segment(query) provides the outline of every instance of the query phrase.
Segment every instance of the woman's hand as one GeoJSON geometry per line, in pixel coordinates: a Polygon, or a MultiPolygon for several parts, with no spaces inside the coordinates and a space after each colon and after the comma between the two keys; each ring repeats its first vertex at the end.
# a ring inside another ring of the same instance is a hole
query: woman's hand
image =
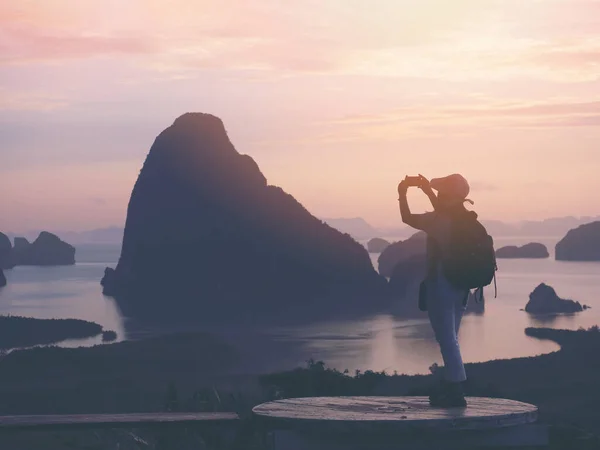
{"type": "Polygon", "coordinates": [[[407,179],[403,179],[398,185],[397,190],[399,195],[405,195],[409,186],[406,180],[407,179]]]}
{"type": "Polygon", "coordinates": [[[430,184],[429,180],[423,176],[424,175],[419,174],[420,181],[419,186],[420,189],[427,195],[431,202],[434,209],[435,210],[437,210],[438,203],[438,199],[435,193],[431,187],[430,184]]]}
{"type": "Polygon", "coordinates": [[[420,181],[418,186],[423,192],[428,193],[433,192],[428,179],[422,175],[420,173],[419,175],[420,181]]]}

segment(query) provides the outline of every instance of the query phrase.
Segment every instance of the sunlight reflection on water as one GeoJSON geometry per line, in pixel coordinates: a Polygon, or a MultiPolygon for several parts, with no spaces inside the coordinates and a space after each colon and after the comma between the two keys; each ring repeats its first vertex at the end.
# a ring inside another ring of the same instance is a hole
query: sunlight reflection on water
{"type": "MultiPolygon", "coordinates": [[[[527,337],[524,333],[525,328],[535,326],[572,329],[600,324],[600,263],[567,263],[547,260],[500,260],[498,276],[498,299],[493,299],[493,290],[488,289],[485,315],[466,315],[461,328],[460,341],[465,361],[472,362],[503,358],[532,356],[553,351],[558,348],[556,344],[527,337]],[[573,315],[533,317],[522,311],[528,299],[528,294],[542,281],[552,285],[560,296],[573,299],[592,306],[591,310],[573,315]]],[[[224,334],[237,333],[243,351],[261,353],[260,357],[273,359],[273,367],[289,368],[304,364],[309,358],[325,361],[328,366],[344,370],[383,370],[402,373],[425,373],[433,362],[441,363],[441,358],[426,316],[405,321],[386,314],[360,320],[335,321],[297,327],[274,327],[269,330],[234,330],[220,329],[224,334]],[[293,351],[277,345],[279,352],[272,355],[262,347],[258,348],[250,333],[260,334],[263,342],[288,342],[293,344],[293,351]]],[[[128,337],[124,321],[114,300],[103,296],[99,282],[107,265],[114,266],[118,257],[118,249],[109,254],[88,254],[87,262],[67,267],[20,267],[6,272],[9,284],[0,291],[0,313],[41,318],[77,318],[97,322],[106,329],[116,331],[120,340],[128,337]]],[[[64,341],[61,345],[73,347],[101,343],[101,336],[89,339],[64,341]]]]}

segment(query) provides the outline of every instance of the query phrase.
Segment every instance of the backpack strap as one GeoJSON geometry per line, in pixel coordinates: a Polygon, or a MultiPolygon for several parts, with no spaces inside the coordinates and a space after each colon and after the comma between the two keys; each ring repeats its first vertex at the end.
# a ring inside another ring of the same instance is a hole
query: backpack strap
{"type": "MultiPolygon", "coordinates": [[[[495,293],[494,298],[497,298],[497,294],[498,290],[497,289],[497,285],[496,274],[494,273],[493,279],[494,283],[494,287],[495,293]]],[[[480,287],[475,290],[475,298],[477,298],[476,296],[477,292],[480,292],[480,299],[479,301],[483,300],[483,286],[480,287]]]]}
{"type": "Polygon", "coordinates": [[[495,296],[494,298],[497,298],[497,287],[496,276],[495,272],[493,278],[494,282],[495,296]]]}
{"type": "MultiPolygon", "coordinates": [[[[474,291],[474,296],[476,303],[480,303],[484,298],[484,288],[485,287],[481,286],[474,291]],[[478,292],[479,294],[479,300],[477,297],[478,292]]],[[[494,284],[495,294],[494,298],[497,298],[497,285],[495,272],[493,278],[494,284]]]]}
{"type": "Polygon", "coordinates": [[[477,303],[481,303],[483,301],[484,297],[484,295],[483,286],[481,286],[477,288],[474,293],[475,302],[477,303]],[[478,294],[479,292],[479,296],[478,298],[478,294]]]}

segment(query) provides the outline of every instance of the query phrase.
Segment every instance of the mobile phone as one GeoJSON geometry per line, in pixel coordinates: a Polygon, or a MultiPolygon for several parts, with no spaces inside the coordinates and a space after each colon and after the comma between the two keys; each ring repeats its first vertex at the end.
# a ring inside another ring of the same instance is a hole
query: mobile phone
{"type": "Polygon", "coordinates": [[[405,179],[409,186],[420,186],[421,182],[421,178],[418,176],[407,176],[405,179]]]}

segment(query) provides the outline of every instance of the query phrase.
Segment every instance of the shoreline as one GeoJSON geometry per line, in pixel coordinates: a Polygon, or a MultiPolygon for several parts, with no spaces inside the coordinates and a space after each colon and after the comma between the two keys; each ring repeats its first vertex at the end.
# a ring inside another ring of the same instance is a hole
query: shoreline
{"type": "Polygon", "coordinates": [[[97,336],[103,333],[103,327],[97,323],[78,319],[40,319],[28,317],[8,315],[0,315],[0,351],[11,352],[20,349],[24,349],[37,346],[57,344],[71,339],[84,339],[97,336]]]}
{"type": "MultiPolygon", "coordinates": [[[[108,384],[111,378],[125,376],[133,381],[147,372],[141,369],[151,369],[146,365],[151,363],[153,375],[159,375],[163,372],[167,372],[167,376],[162,378],[180,379],[185,384],[196,377],[199,381],[203,379],[202,375],[208,375],[206,380],[215,378],[256,380],[274,373],[288,373],[303,367],[301,365],[285,370],[272,370],[256,361],[253,367],[248,365],[250,355],[245,355],[229,342],[211,334],[198,332],[186,332],[131,341],[123,341],[118,343],[97,345],[93,347],[66,348],[54,346],[34,347],[29,349],[15,350],[0,361],[0,391],[9,389],[10,383],[18,380],[19,386],[24,387],[29,381],[40,387],[39,378],[45,374],[27,372],[20,375],[21,367],[44,367],[44,370],[59,371],[63,373],[65,384],[70,376],[79,376],[82,380],[99,378],[100,373],[93,371],[101,367],[100,356],[109,364],[111,358],[122,363],[111,367],[108,384]],[[223,362],[224,366],[208,364],[208,357],[223,362]],[[72,364],[79,365],[78,361],[90,366],[81,365],[81,373],[74,372],[72,364]],[[195,370],[178,371],[185,366],[195,370]],[[52,367],[47,367],[43,363],[52,362],[52,367]],[[173,365],[165,368],[166,361],[173,365]],[[139,356],[142,349],[145,353],[139,356]]],[[[530,364],[559,356],[577,354],[579,349],[571,343],[580,340],[590,334],[595,336],[594,332],[588,332],[539,328],[530,328],[524,331],[530,337],[554,342],[560,347],[556,351],[536,356],[489,360],[484,362],[465,363],[467,370],[477,374],[489,367],[501,365],[509,367],[523,363],[530,364]]],[[[401,379],[418,380],[430,378],[432,374],[385,374],[390,379],[401,379]]],[[[282,350],[289,349],[290,343],[281,343],[282,350]]],[[[51,389],[56,386],[51,383],[47,387],[51,389]]]]}

